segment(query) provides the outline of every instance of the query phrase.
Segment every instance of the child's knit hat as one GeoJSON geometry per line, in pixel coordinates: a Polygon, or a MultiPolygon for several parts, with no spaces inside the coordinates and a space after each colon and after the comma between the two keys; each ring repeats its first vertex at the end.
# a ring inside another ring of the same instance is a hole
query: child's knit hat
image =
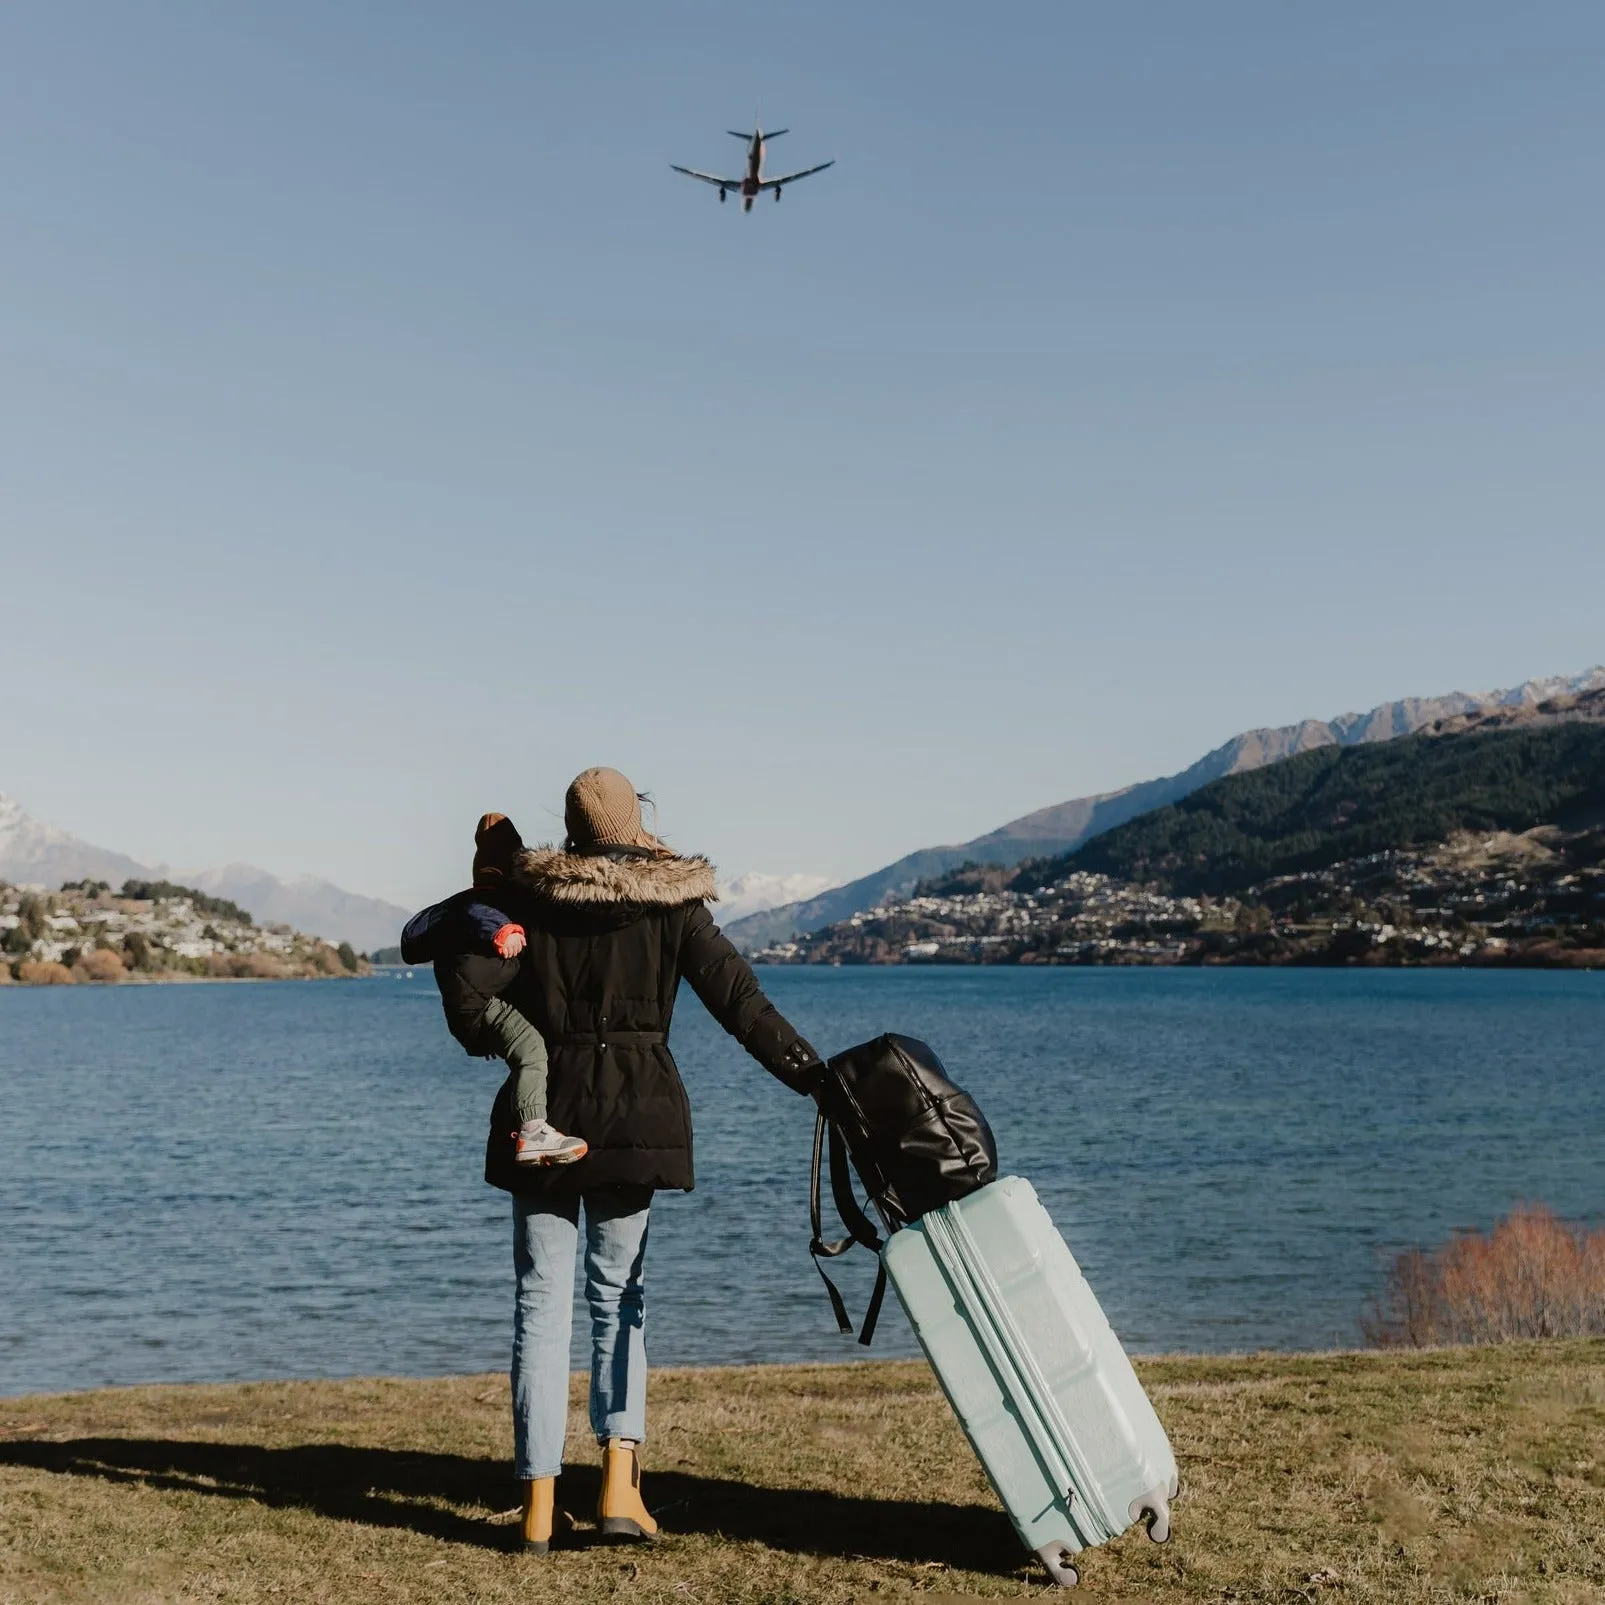
{"type": "Polygon", "coordinates": [[[481,817],[475,832],[475,852],[473,862],[473,884],[479,886],[499,882],[511,873],[514,857],[523,850],[524,845],[517,829],[506,815],[496,812],[488,812],[481,817]]]}

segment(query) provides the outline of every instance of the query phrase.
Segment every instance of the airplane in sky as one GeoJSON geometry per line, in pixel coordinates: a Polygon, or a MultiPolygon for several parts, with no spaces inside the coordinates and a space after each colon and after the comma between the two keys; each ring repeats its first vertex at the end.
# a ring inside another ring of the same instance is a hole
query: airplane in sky
{"type": "Polygon", "coordinates": [[[726,200],[727,192],[733,191],[741,194],[743,211],[749,214],[758,195],[767,190],[772,190],[778,203],[784,186],[835,165],[833,160],[806,169],[772,178],[764,178],[762,172],[766,141],[777,138],[788,130],[778,130],[766,135],[760,127],[751,133],[732,130],[727,131],[748,143],[746,174],[739,178],[726,178],[671,164],[673,170],[717,187],[721,204],[726,200]]]}

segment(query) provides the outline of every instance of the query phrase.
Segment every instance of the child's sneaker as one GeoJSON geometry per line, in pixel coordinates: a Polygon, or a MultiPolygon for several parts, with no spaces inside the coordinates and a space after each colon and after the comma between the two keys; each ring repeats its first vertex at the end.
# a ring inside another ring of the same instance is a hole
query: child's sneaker
{"type": "Polygon", "coordinates": [[[545,1119],[536,1119],[524,1123],[516,1132],[514,1162],[524,1165],[555,1165],[571,1163],[583,1159],[589,1147],[583,1139],[558,1132],[545,1119]]]}

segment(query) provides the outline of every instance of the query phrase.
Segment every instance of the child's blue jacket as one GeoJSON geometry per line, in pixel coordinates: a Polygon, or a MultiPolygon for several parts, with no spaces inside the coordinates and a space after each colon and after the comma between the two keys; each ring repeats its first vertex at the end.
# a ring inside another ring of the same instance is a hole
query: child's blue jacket
{"type": "Polygon", "coordinates": [[[418,912],[405,926],[400,940],[403,962],[417,964],[452,958],[470,952],[497,958],[493,940],[496,932],[511,922],[508,915],[486,902],[482,891],[471,888],[418,912]]]}

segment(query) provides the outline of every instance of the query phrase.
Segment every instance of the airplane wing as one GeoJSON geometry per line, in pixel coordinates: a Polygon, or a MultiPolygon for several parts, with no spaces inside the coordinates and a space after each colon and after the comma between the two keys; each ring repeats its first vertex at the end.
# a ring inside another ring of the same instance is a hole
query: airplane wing
{"type": "Polygon", "coordinates": [[[770,190],[796,181],[826,169],[834,164],[834,159],[810,168],[764,180],[760,186],[761,190],[770,190]]]}
{"type": "Polygon", "coordinates": [[[724,178],[672,164],[672,170],[724,189],[740,191],[743,180],[724,178]]]}

